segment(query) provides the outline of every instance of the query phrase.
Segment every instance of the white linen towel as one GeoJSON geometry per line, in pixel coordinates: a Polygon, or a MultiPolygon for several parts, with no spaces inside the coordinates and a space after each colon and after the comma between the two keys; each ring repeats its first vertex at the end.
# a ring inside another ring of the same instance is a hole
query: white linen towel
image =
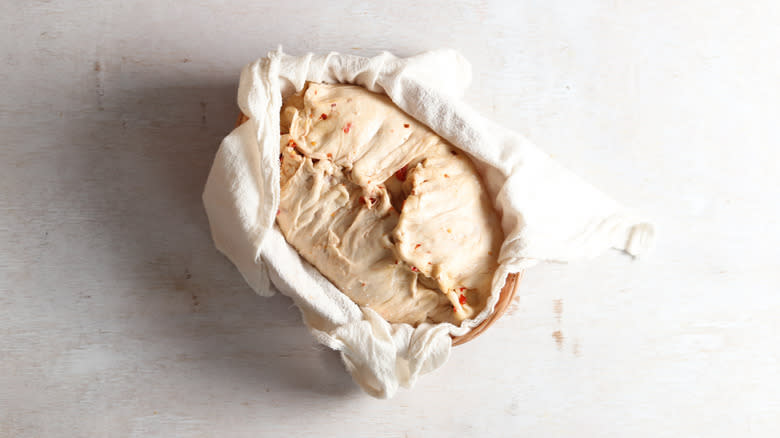
{"type": "Polygon", "coordinates": [[[403,59],[386,52],[371,58],[340,54],[289,56],[280,49],[242,69],[238,97],[239,108],[250,119],[223,139],[207,181],[203,197],[215,245],[235,264],[251,287],[260,295],[272,296],[271,282],[300,308],[304,321],[320,343],[339,351],[354,380],[370,395],[381,398],[391,397],[399,386],[411,387],[418,376],[442,366],[449,356],[452,336],[462,335],[480,323],[492,312],[507,274],[523,270],[540,261],[569,261],[593,256],[613,246],[635,256],[651,247],[654,228],[561,166],[520,135],[488,121],[460,100],[471,79],[471,65],[453,50],[438,50],[403,59]],[[472,156],[501,217],[505,237],[487,308],[474,319],[466,321],[459,327],[449,324],[422,324],[415,328],[407,324],[390,324],[373,311],[356,305],[302,258],[286,241],[274,223],[280,196],[279,177],[279,116],[283,98],[303,88],[306,81],[356,84],[388,95],[396,105],[472,156]]]}

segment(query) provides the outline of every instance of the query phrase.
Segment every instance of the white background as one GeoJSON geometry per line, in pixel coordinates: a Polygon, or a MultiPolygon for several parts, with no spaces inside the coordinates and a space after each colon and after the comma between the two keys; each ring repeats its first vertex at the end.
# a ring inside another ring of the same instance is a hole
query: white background
{"type": "Polygon", "coordinates": [[[778,177],[780,129],[780,5],[774,1],[393,1],[237,1],[227,2],[2,1],[0,13],[0,437],[344,436],[691,437],[777,436],[780,432],[780,181],[778,177]],[[459,49],[474,65],[473,84],[465,99],[488,117],[523,133],[572,170],[657,223],[659,239],[655,252],[638,262],[616,252],[572,265],[544,265],[527,272],[512,312],[474,342],[455,348],[448,364],[387,402],[368,398],[353,384],[334,353],[315,345],[288,299],[255,297],[229,262],[213,248],[199,197],[215,150],[236,119],[235,94],[239,68],[282,43],[289,53],[335,51],[371,55],[386,49],[403,56],[442,46],[459,49]]]}

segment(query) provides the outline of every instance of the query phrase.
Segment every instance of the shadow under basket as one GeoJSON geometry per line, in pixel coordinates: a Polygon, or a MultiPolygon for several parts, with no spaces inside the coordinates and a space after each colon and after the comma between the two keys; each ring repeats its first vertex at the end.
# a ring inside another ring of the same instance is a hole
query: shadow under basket
{"type": "MultiPolygon", "coordinates": [[[[497,321],[507,310],[517,291],[523,272],[508,274],[504,286],[501,291],[500,296],[493,311],[484,321],[467,333],[461,336],[453,336],[453,346],[459,345],[467,342],[475,338],[481,334],[497,321]]],[[[236,128],[249,119],[241,112],[236,123],[236,128]]]]}

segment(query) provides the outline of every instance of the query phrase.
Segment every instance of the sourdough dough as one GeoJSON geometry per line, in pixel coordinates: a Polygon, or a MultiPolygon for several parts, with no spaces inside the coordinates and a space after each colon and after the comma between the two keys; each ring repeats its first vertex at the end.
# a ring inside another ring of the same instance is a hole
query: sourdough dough
{"type": "Polygon", "coordinates": [[[388,321],[415,324],[422,322],[458,322],[474,316],[484,308],[497,264],[497,257],[503,237],[496,212],[470,159],[446,141],[399,109],[384,95],[373,93],[357,86],[310,83],[302,92],[287,98],[281,112],[281,199],[276,221],[287,241],[337,287],[359,305],[372,308],[388,321]]]}

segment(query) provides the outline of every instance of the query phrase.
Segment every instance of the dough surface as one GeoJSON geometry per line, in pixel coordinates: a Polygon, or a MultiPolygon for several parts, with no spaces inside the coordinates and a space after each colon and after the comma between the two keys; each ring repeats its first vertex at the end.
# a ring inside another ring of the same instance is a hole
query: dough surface
{"type": "Polygon", "coordinates": [[[384,95],[373,93],[357,86],[309,83],[302,93],[287,98],[281,112],[281,197],[277,223],[288,242],[338,288],[359,305],[370,307],[391,323],[450,322],[456,324],[475,315],[485,307],[503,236],[498,217],[475,168],[467,156],[398,108],[384,95]]]}

